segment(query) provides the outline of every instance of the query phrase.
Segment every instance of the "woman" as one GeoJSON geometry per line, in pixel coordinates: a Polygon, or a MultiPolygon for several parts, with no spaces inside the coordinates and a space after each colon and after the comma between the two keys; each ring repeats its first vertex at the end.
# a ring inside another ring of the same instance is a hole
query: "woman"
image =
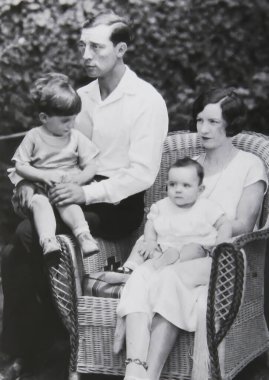
{"type": "MultiPolygon", "coordinates": [[[[147,262],[136,269],[125,287],[118,309],[119,316],[126,317],[126,335],[127,363],[125,380],[149,379],[154,380],[159,379],[163,367],[178,334],[179,328],[189,331],[195,331],[198,323],[198,301],[199,295],[208,283],[211,265],[211,259],[207,257],[202,257],[199,251],[195,260],[183,262],[184,258],[178,262],[163,269],[154,278],[147,275],[147,262]]],[[[241,151],[233,146],[230,138],[242,130],[244,111],[243,105],[237,94],[228,89],[214,89],[203,94],[195,101],[193,109],[193,120],[206,152],[196,159],[204,166],[205,175],[204,182],[205,190],[202,196],[212,199],[221,205],[232,224],[232,236],[252,231],[258,218],[267,184],[267,177],[261,160],[253,154],[241,151]]]]}

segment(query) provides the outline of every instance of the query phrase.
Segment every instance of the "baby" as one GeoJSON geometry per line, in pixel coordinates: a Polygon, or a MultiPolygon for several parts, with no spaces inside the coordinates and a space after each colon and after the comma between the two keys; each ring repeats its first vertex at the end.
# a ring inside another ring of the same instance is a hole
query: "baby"
{"type": "Polygon", "coordinates": [[[128,259],[122,267],[118,268],[117,272],[126,273],[130,273],[147,259],[153,259],[153,265],[156,268],[171,264],[178,260],[187,260],[205,255],[206,250],[205,247],[214,245],[223,242],[232,236],[232,228],[224,213],[219,205],[208,199],[200,197],[204,189],[202,182],[204,174],[202,166],[196,161],[190,158],[186,157],[176,161],[170,168],[168,172],[167,193],[168,196],[152,205],[148,215],[144,230],[144,234],[136,243],[128,259]]]}
{"type": "MultiPolygon", "coordinates": [[[[153,275],[164,267],[180,261],[193,260],[207,255],[208,247],[227,241],[232,235],[232,226],[219,205],[208,199],[200,197],[204,189],[202,182],[204,174],[202,166],[196,161],[190,158],[179,159],[171,166],[168,172],[167,192],[168,196],[152,205],[144,229],[144,234],[136,243],[128,259],[122,267],[118,269],[121,273],[108,274],[108,282],[125,282],[129,277],[130,273],[142,264],[147,266],[147,276],[145,281],[150,282],[153,275]]],[[[118,315],[113,348],[114,353],[119,353],[123,345],[125,333],[125,322],[121,315],[127,304],[133,304],[136,300],[130,300],[125,292],[126,285],[117,309],[118,315]]]]}
{"type": "MultiPolygon", "coordinates": [[[[81,111],[81,100],[77,93],[72,87],[67,76],[55,73],[49,73],[36,81],[31,91],[31,97],[37,108],[41,125],[32,129],[28,132],[16,151],[12,159],[15,164],[15,170],[10,175],[11,181],[16,184],[21,177],[34,183],[30,207],[44,257],[48,265],[55,265],[59,260],[61,247],[55,236],[56,230],[56,222],[53,209],[48,198],[48,191],[55,183],[64,182],[71,182],[83,185],[92,180],[96,172],[95,163],[95,158],[99,151],[91,141],[78,131],[73,129],[76,116],[81,111]]],[[[90,232],[82,210],[77,204],[72,204],[56,208],[61,218],[70,229],[76,238],[85,257],[98,252],[98,247],[90,232]]]]}

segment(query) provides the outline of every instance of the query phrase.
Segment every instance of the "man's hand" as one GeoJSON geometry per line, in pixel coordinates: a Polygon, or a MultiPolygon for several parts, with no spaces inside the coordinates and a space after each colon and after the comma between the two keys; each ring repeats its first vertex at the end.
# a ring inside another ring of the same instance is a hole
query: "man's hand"
{"type": "Polygon", "coordinates": [[[25,180],[21,180],[17,185],[14,194],[12,198],[12,202],[14,209],[15,213],[24,218],[28,215],[28,213],[30,205],[34,192],[34,184],[31,183],[25,180]]]}
{"type": "Polygon", "coordinates": [[[76,184],[68,183],[62,183],[60,184],[56,184],[52,187],[49,189],[49,193],[48,193],[51,203],[57,206],[62,206],[74,203],[77,204],[84,204],[86,200],[85,197],[82,187],[76,184]]]}

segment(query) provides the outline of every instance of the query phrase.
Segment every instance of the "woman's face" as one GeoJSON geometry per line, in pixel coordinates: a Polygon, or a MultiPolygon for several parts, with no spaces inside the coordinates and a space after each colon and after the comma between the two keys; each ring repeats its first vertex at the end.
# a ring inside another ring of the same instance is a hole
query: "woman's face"
{"type": "Polygon", "coordinates": [[[200,135],[203,146],[207,149],[214,149],[222,145],[227,140],[226,131],[226,123],[222,116],[222,111],[220,103],[207,104],[201,112],[197,116],[196,125],[198,134],[200,135]]]}

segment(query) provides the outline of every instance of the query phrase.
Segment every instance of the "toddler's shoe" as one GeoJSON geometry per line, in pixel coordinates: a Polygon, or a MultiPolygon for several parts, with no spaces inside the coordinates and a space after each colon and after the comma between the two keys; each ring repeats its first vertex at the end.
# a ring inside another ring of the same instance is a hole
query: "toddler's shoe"
{"type": "Polygon", "coordinates": [[[61,250],[61,246],[56,237],[52,237],[50,238],[45,238],[41,243],[41,245],[43,249],[44,258],[46,263],[48,267],[54,266],[56,267],[59,265],[60,261],[61,250]]]}
{"type": "Polygon", "coordinates": [[[83,254],[83,257],[86,258],[98,253],[100,251],[98,246],[96,242],[90,233],[91,232],[84,232],[80,234],[77,237],[78,242],[83,254]]]}

